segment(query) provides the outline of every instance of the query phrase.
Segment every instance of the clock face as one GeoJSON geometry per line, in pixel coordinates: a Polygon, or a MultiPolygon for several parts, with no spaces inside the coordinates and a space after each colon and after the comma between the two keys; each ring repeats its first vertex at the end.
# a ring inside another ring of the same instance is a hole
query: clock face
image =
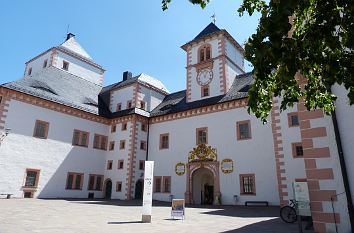
{"type": "Polygon", "coordinates": [[[204,69],[200,71],[199,72],[197,77],[197,81],[199,85],[203,86],[208,85],[211,81],[213,77],[213,75],[212,70],[208,69],[204,69]]]}

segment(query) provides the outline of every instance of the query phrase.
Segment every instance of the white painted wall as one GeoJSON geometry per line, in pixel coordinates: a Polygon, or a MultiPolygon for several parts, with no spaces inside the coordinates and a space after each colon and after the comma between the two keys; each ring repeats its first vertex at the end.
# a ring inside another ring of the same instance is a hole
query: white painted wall
{"type": "Polygon", "coordinates": [[[32,68],[32,72],[30,76],[32,76],[39,72],[40,71],[44,69],[48,67],[49,67],[50,63],[50,59],[52,51],[50,50],[34,60],[30,62],[26,65],[25,73],[24,75],[25,77],[29,76],[28,73],[29,69],[32,68]],[[44,68],[43,67],[44,62],[47,58],[47,66],[44,68]]]}
{"type": "MultiPolygon", "coordinates": [[[[242,204],[246,201],[256,200],[269,201],[270,204],[275,205],[279,204],[279,198],[277,190],[277,183],[271,126],[262,124],[260,120],[248,115],[246,108],[240,108],[231,110],[219,112],[176,120],[152,124],[150,127],[149,160],[155,160],[154,176],[171,176],[172,184],[171,193],[176,198],[183,198],[186,190],[186,174],[178,177],[175,173],[175,165],[179,162],[188,163],[188,154],[196,145],[196,128],[204,127],[208,127],[208,144],[217,149],[219,162],[226,158],[231,158],[234,162],[234,171],[230,174],[225,174],[220,171],[220,185],[222,204],[235,204],[234,199],[234,195],[239,195],[239,202],[236,204],[242,204]],[[240,191],[239,174],[246,174],[248,173],[254,173],[256,178],[256,184],[257,196],[240,196],[240,191]],[[238,141],[236,135],[236,122],[251,119],[252,140],[238,141]],[[170,141],[169,149],[159,150],[159,135],[164,133],[169,133],[170,141]]],[[[157,200],[169,201],[169,194],[159,193],[154,193],[153,198],[157,200]]]]}
{"type": "Polygon", "coordinates": [[[103,80],[99,78],[103,75],[103,74],[101,70],[87,63],[80,60],[60,51],[59,50],[56,56],[57,56],[57,61],[55,65],[56,68],[62,69],[63,65],[63,61],[65,61],[69,62],[69,68],[67,72],[82,78],[98,85],[102,85],[103,80]]]}
{"type": "Polygon", "coordinates": [[[55,198],[59,197],[63,198],[67,197],[76,198],[87,198],[88,194],[87,187],[89,174],[104,174],[104,167],[105,152],[100,150],[93,149],[93,133],[106,134],[107,126],[54,111],[13,100],[10,103],[5,125],[6,128],[11,128],[11,133],[2,143],[0,149],[0,178],[0,193],[13,193],[15,197],[23,197],[22,187],[24,183],[26,168],[41,169],[39,180],[38,190],[34,195],[42,198],[55,198]],[[66,179],[68,172],[76,172],[85,174],[82,190],[65,190],[66,179]],[[72,146],[73,129],[90,132],[90,138],[88,148],[72,146]],[[50,122],[48,135],[48,139],[40,139],[32,137],[36,119],[50,122]]]}
{"type": "Polygon", "coordinates": [[[127,109],[127,101],[130,100],[132,101],[134,96],[134,86],[132,85],[116,90],[112,91],[111,96],[112,97],[110,101],[111,101],[111,112],[116,112],[116,105],[121,102],[122,110],[127,109]]]}
{"type": "Polygon", "coordinates": [[[165,96],[165,95],[162,94],[144,86],[140,84],[140,90],[138,93],[138,102],[137,106],[140,107],[140,101],[144,101],[146,104],[145,110],[149,112],[153,110],[155,108],[161,103],[165,96]]]}
{"type": "Polygon", "coordinates": [[[243,70],[244,70],[244,58],[241,52],[226,38],[225,39],[225,43],[226,55],[236,64],[243,70]]]}

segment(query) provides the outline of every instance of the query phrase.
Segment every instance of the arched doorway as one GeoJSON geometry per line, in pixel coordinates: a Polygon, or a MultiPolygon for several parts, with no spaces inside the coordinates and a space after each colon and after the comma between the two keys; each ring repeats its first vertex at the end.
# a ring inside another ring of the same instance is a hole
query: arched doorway
{"type": "Polygon", "coordinates": [[[104,198],[109,199],[111,199],[112,189],[112,183],[111,179],[106,179],[105,183],[104,184],[104,198]]]}
{"type": "Polygon", "coordinates": [[[144,180],[140,179],[136,182],[135,189],[135,194],[134,198],[137,199],[142,199],[143,195],[143,181],[144,180]]]}
{"type": "Polygon", "coordinates": [[[194,204],[213,204],[214,198],[214,176],[212,172],[209,169],[205,168],[200,168],[193,172],[192,177],[192,186],[193,200],[194,204]]]}

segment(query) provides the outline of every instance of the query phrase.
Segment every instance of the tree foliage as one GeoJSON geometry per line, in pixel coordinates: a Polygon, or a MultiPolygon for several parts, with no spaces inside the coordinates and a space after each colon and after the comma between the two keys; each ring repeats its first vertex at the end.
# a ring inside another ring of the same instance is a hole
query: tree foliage
{"type": "MultiPolygon", "coordinates": [[[[351,106],[354,102],[354,67],[353,46],[354,20],[353,16],[354,6],[352,0],[307,0],[303,1],[297,0],[272,0],[268,1],[258,0],[244,0],[238,11],[241,17],[245,12],[251,15],[256,11],[262,14],[256,31],[247,41],[245,45],[245,59],[252,63],[255,82],[249,92],[249,111],[265,121],[271,110],[273,96],[282,96],[281,110],[284,110],[303,98],[308,109],[323,108],[328,115],[334,110],[334,102],[336,98],[331,92],[330,87],[336,83],[343,85],[349,91],[348,95],[351,106]],[[306,84],[304,88],[300,88],[299,83],[296,78],[296,73],[301,73],[305,78],[306,84]]],[[[189,1],[204,8],[208,1],[189,1]]],[[[171,0],[164,1],[166,8],[171,0]]]]}

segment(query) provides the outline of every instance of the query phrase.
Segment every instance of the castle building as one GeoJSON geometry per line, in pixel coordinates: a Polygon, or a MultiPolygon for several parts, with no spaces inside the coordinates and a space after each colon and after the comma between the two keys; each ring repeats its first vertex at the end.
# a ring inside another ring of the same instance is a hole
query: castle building
{"type": "Polygon", "coordinates": [[[315,228],[319,232],[330,232],[337,227],[340,232],[347,232],[350,227],[342,164],[339,155],[344,154],[351,190],[354,194],[354,126],[351,121],[354,117],[354,108],[349,106],[345,87],[334,85],[331,90],[339,97],[336,101],[336,126],[331,116],[326,116],[322,110],[307,111],[302,102],[280,113],[280,98],[274,98],[272,111],[268,123],[264,124],[258,119],[247,112],[247,93],[254,80],[251,73],[244,72],[244,48],[226,31],[211,23],[193,39],[181,47],[186,53],[186,90],[170,93],[160,81],[146,74],[133,76],[131,72],[124,72],[121,81],[108,86],[103,86],[104,71],[80,45],[73,34],[69,33],[65,42],[47,50],[27,62],[23,78],[0,86],[0,130],[12,129],[8,135],[3,135],[0,148],[0,193],[10,193],[19,198],[107,198],[127,200],[142,197],[144,170],[144,161],[151,160],[155,162],[153,200],[168,201],[172,198],[184,198],[187,203],[208,204],[242,205],[247,201],[266,201],[271,205],[285,205],[293,196],[292,182],[297,181],[306,181],[309,189],[311,210],[315,228]]]}

